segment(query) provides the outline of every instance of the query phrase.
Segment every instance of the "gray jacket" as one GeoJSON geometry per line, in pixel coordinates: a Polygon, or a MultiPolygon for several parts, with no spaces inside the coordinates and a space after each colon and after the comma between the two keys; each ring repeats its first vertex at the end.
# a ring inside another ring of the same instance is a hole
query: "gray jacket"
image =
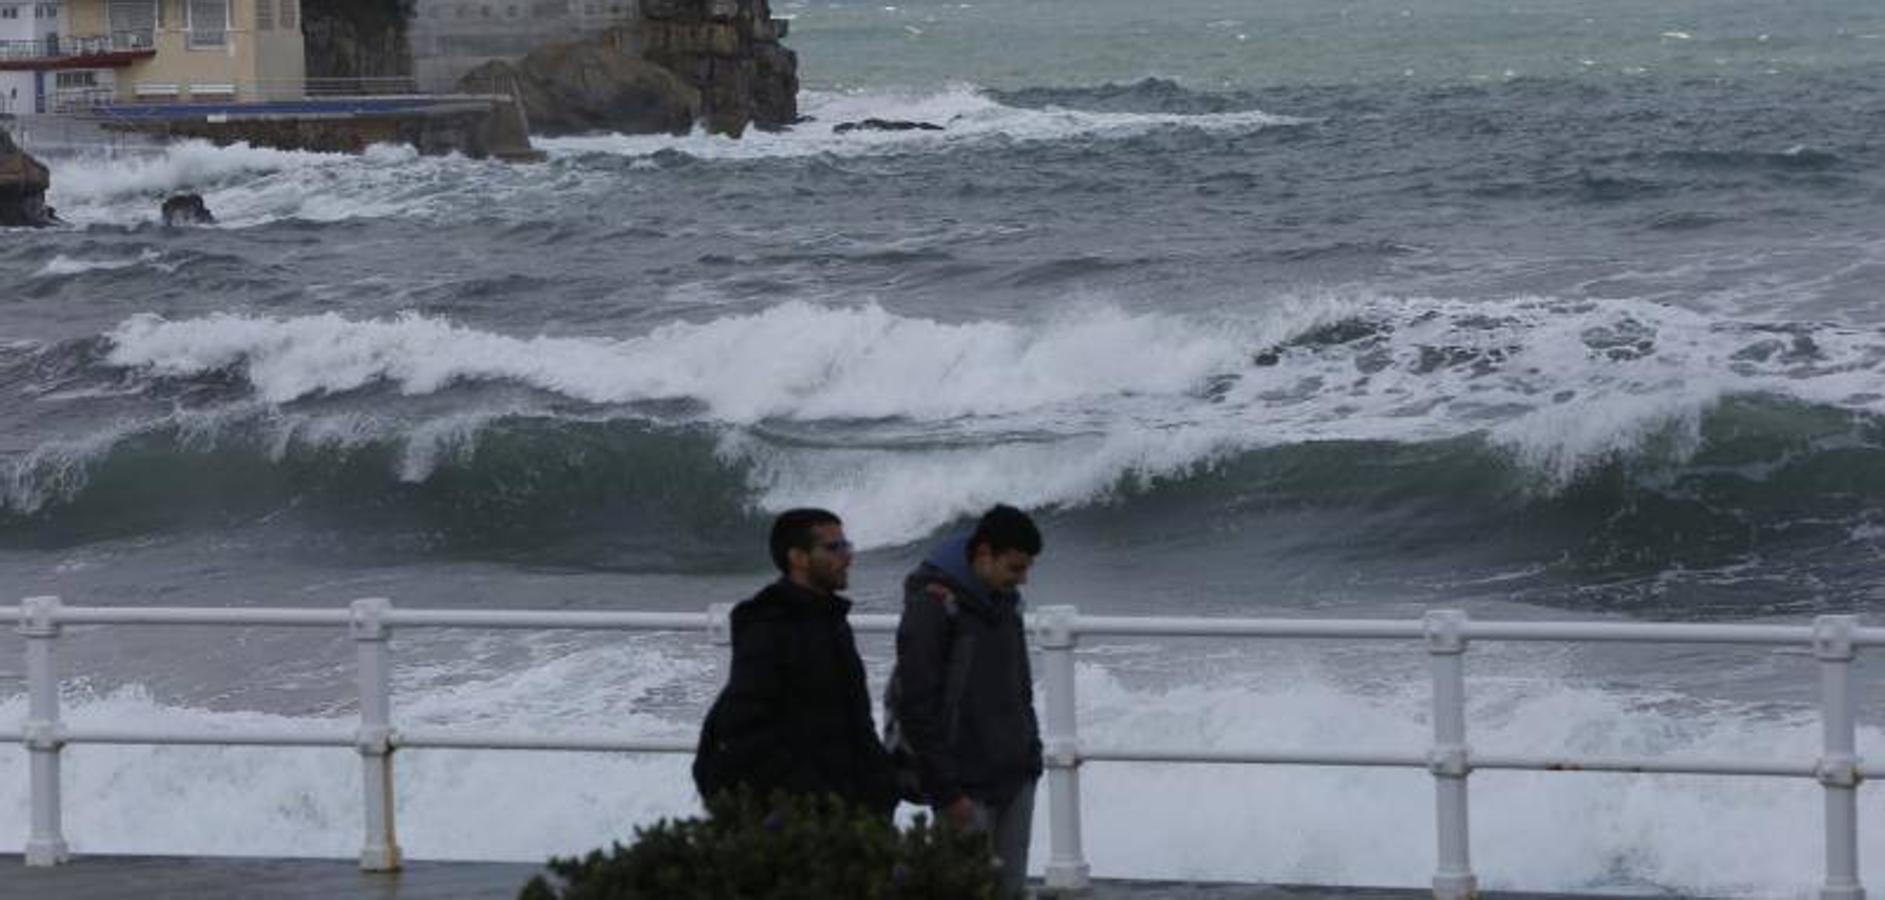
{"type": "Polygon", "coordinates": [[[936,806],[948,805],[964,793],[981,802],[1004,803],[1025,783],[1042,772],[1042,749],[1034,706],[1032,679],[1018,593],[989,594],[970,570],[966,537],[944,542],[905,579],[903,612],[896,636],[897,662],[886,696],[888,744],[918,775],[924,801],[936,806]]]}

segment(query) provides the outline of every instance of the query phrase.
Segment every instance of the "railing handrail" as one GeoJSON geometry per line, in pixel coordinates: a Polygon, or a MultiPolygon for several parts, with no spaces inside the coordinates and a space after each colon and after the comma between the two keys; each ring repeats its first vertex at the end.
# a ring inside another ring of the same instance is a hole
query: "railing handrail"
{"type": "MultiPolygon", "coordinates": [[[[1885,646],[1885,628],[1865,628],[1853,616],[1819,616],[1812,625],[1469,620],[1461,611],[1430,611],[1419,620],[1082,616],[1072,607],[1058,606],[1030,612],[1027,627],[1043,657],[1043,741],[1049,792],[1049,887],[1078,889],[1088,882],[1080,836],[1079,767],[1084,763],[1272,764],[1427,769],[1435,779],[1439,848],[1433,887],[1436,898],[1466,898],[1478,890],[1468,851],[1466,783],[1473,769],[1813,778],[1825,788],[1826,864],[1822,900],[1859,900],[1864,894],[1858,880],[1856,788],[1862,779],[1885,777],[1885,765],[1865,765],[1856,756],[1850,668],[1858,649],[1885,646]],[[1466,742],[1464,656],[1475,641],[1715,644],[1802,647],[1820,663],[1823,749],[1812,761],[1680,757],[1581,757],[1472,751],[1466,742]],[[1082,636],[1421,641],[1430,657],[1434,687],[1433,742],[1420,750],[1217,749],[1095,746],[1079,741],[1074,690],[1074,650],[1082,636]]],[[[393,826],[393,753],[399,749],[551,750],[591,752],[692,753],[691,737],[612,734],[521,734],[455,728],[399,727],[392,721],[389,636],[399,628],[552,629],[703,632],[718,644],[730,643],[730,604],[715,604],[704,611],[403,609],[377,598],[356,601],[345,609],[297,607],[170,607],[70,606],[52,597],[34,597],[0,612],[17,620],[26,645],[28,714],[18,729],[0,729],[0,740],[20,740],[31,753],[31,829],[24,853],[28,865],[53,865],[67,858],[59,799],[59,754],[65,744],[202,745],[352,748],[362,756],[366,804],[362,869],[398,869],[401,857],[393,826]],[[359,727],[201,729],[74,726],[59,721],[54,646],[64,626],[348,627],[357,645],[361,702],[359,727]]],[[[895,631],[899,617],[882,614],[851,615],[853,630],[874,633],[895,631]]]]}
{"type": "MultiPolygon", "coordinates": [[[[1661,623],[1582,621],[1470,620],[1462,624],[1462,637],[1475,642],[1641,643],[1808,646],[1814,640],[1814,625],[1661,623]]],[[[1426,634],[1422,620],[1376,619],[1096,616],[1075,615],[1068,624],[1078,636],[1129,637],[1233,637],[1273,639],[1419,640],[1426,634]]],[[[522,610],[388,607],[384,622],[390,627],[581,630],[707,631],[714,624],[715,612],[522,610]]],[[[55,623],[77,625],[283,626],[331,627],[348,624],[349,610],[327,607],[200,607],[78,606],[62,604],[52,618],[55,623]]],[[[899,617],[888,614],[852,614],[850,625],[857,632],[893,632],[899,617]]],[[[1854,646],[1885,646],[1885,627],[1857,627],[1851,636],[1854,646]]],[[[21,606],[0,607],[0,619],[19,619],[21,606]]]]}

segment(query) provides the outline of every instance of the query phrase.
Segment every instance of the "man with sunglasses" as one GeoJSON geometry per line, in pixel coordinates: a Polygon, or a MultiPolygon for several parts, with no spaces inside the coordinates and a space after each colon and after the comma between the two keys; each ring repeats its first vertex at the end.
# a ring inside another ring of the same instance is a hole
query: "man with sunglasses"
{"type": "Polygon", "coordinates": [[[897,802],[894,775],[875,728],[865,674],[847,618],[851,602],[836,592],[846,588],[853,551],[837,515],[822,509],[793,509],[779,515],[772,526],[769,551],[782,577],[735,607],[731,616],[733,655],[729,680],[704,722],[692,773],[703,798],[743,785],[762,798],[779,789],[794,794],[830,794],[889,818],[897,802]]]}
{"type": "Polygon", "coordinates": [[[916,775],[915,797],[932,806],[940,820],[988,833],[1000,866],[1003,897],[1023,897],[1036,783],[1042,771],[1042,754],[1019,591],[1043,545],[1039,530],[1026,512],[999,504],[986,512],[971,533],[944,541],[905,580],[903,610],[896,637],[897,663],[886,698],[890,742],[902,768],[916,775]]]}

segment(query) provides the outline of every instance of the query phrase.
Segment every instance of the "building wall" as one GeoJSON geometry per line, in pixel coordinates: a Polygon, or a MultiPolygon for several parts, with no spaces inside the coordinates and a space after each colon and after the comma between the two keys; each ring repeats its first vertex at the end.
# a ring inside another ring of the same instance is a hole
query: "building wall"
{"type": "Polygon", "coordinates": [[[0,114],[29,114],[35,112],[35,102],[36,90],[33,72],[0,72],[0,114]]]}
{"type": "MultiPolygon", "coordinates": [[[[33,72],[0,72],[0,112],[22,114],[34,112],[35,81],[33,72]]],[[[0,14],[0,41],[30,41],[36,38],[33,3],[10,0],[0,0],[0,8],[11,15],[0,14]]]]}
{"type": "Polygon", "coordinates": [[[66,7],[66,24],[68,34],[85,36],[94,35],[105,35],[107,31],[104,0],[72,0],[66,7]]]}
{"type": "MultiPolygon", "coordinates": [[[[49,36],[69,34],[64,26],[65,4],[60,0],[0,0],[0,42],[30,41],[42,46],[49,36]]],[[[29,114],[40,110],[39,96],[51,87],[41,90],[33,72],[0,72],[0,112],[15,114],[29,114]]],[[[31,52],[10,47],[7,52],[31,52]]]]}
{"type": "Polygon", "coordinates": [[[244,0],[251,6],[247,24],[253,36],[254,59],[253,66],[255,82],[266,87],[269,95],[276,96],[299,95],[304,87],[306,71],[305,46],[300,24],[300,8],[302,0],[244,0]],[[260,5],[270,6],[267,14],[257,16],[257,10],[260,5]]]}
{"type": "MultiPolygon", "coordinates": [[[[222,45],[196,46],[191,45],[187,0],[156,0],[159,4],[155,37],[156,55],[118,70],[116,80],[120,102],[137,99],[136,85],[176,85],[182,95],[189,96],[192,85],[236,85],[241,100],[300,95],[305,67],[300,28],[299,0],[228,0],[228,19],[222,45]],[[257,31],[259,3],[270,4],[259,23],[267,27],[257,31]]],[[[78,0],[73,5],[72,26],[75,34],[105,34],[108,30],[105,0],[78,0]]]]}

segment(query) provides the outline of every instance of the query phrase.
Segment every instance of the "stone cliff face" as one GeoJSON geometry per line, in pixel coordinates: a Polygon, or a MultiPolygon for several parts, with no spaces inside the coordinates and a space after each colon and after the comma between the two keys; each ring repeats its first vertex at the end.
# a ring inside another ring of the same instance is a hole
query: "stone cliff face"
{"type": "Polygon", "coordinates": [[[512,95],[521,103],[532,133],[553,136],[601,131],[686,134],[701,116],[700,92],[667,69],[596,41],[542,45],[518,62],[490,61],[462,77],[457,88],[464,93],[512,95]]]}
{"type": "Polygon", "coordinates": [[[313,79],[410,77],[413,70],[408,28],[413,9],[413,0],[304,0],[302,11],[302,29],[305,42],[307,78],[313,79]]]}
{"type": "Polygon", "coordinates": [[[604,38],[623,51],[669,70],[701,92],[701,119],[712,132],[739,136],[748,125],[764,129],[782,128],[797,121],[797,55],[779,42],[786,34],[786,22],[772,18],[768,0],[641,0],[639,20],[611,31],[604,38]]]}
{"type": "Polygon", "coordinates": [[[19,148],[7,132],[0,129],[0,227],[38,227],[53,224],[54,220],[44,203],[44,195],[49,186],[49,169],[19,148]]]}

